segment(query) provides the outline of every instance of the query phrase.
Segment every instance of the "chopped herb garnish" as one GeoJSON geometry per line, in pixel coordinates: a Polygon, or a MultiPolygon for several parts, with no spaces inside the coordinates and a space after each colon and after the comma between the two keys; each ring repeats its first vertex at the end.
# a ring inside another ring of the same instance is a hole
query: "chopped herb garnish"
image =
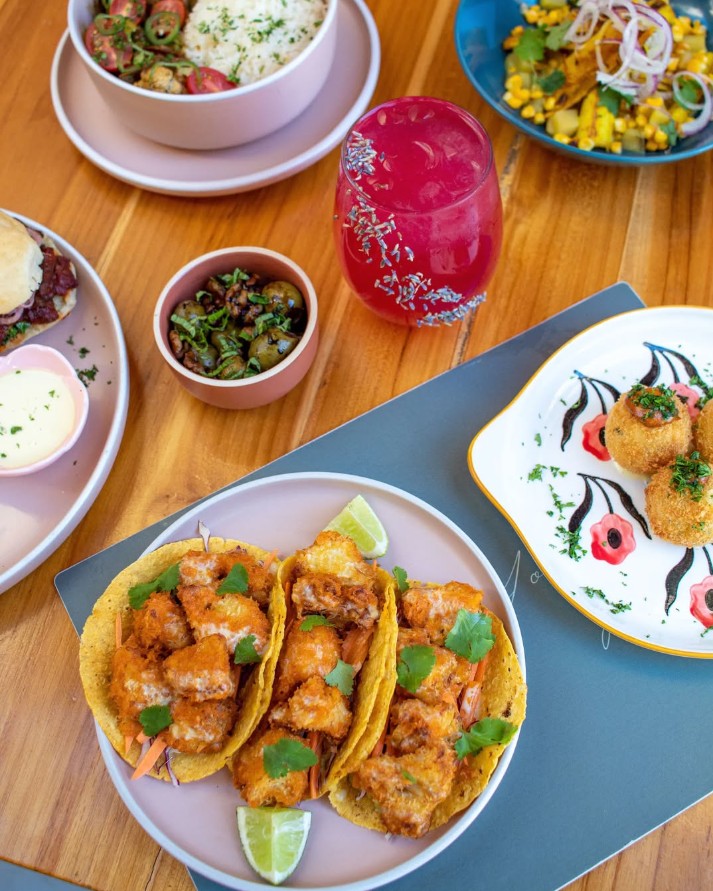
{"type": "Polygon", "coordinates": [[[161,731],[167,728],[173,722],[169,705],[153,705],[145,708],[139,713],[139,721],[143,729],[144,734],[150,738],[155,736],[161,731]]]}
{"type": "Polygon", "coordinates": [[[274,779],[285,777],[291,772],[304,770],[316,764],[318,760],[313,750],[299,741],[283,738],[273,745],[268,745],[263,748],[263,766],[268,776],[274,779]]]}
{"type": "Polygon", "coordinates": [[[137,609],[141,608],[152,593],[160,591],[171,591],[178,587],[179,579],[179,564],[177,563],[170,566],[160,574],[157,578],[152,581],[136,585],[129,589],[128,596],[130,605],[133,609],[137,609]]]}
{"type": "Polygon", "coordinates": [[[230,570],[227,576],[221,583],[216,590],[217,595],[223,595],[229,593],[243,593],[247,592],[249,580],[247,571],[244,565],[240,563],[236,563],[230,570]]]}
{"type": "Polygon", "coordinates": [[[484,718],[477,722],[467,731],[462,732],[456,740],[455,749],[458,758],[462,759],[469,755],[475,755],[484,748],[491,745],[508,743],[514,735],[517,729],[516,725],[498,718],[484,718]]]}
{"type": "Polygon", "coordinates": [[[699,451],[693,451],[689,457],[683,456],[677,456],[674,462],[670,467],[672,471],[671,486],[680,494],[687,494],[695,501],[700,501],[703,495],[703,486],[706,480],[711,474],[711,467],[701,459],[699,451]]]}
{"type": "Polygon", "coordinates": [[[305,631],[307,632],[318,626],[332,626],[333,623],[331,622],[324,616],[315,614],[316,615],[309,615],[303,619],[299,626],[299,630],[305,631]]]}
{"type": "Polygon", "coordinates": [[[463,609],[459,609],[455,622],[445,641],[445,646],[453,652],[473,663],[479,662],[489,651],[495,643],[495,637],[492,632],[492,620],[490,616],[482,612],[473,613],[463,609]]]}
{"type": "Polygon", "coordinates": [[[408,575],[405,569],[396,565],[393,569],[393,575],[397,584],[399,592],[402,593],[409,589],[408,575]]]}
{"type": "Polygon", "coordinates": [[[249,634],[239,640],[235,648],[233,660],[235,664],[249,664],[261,662],[261,657],[255,648],[256,635],[249,634]]]}
{"type": "Polygon", "coordinates": [[[338,659],[336,666],[325,677],[325,681],[327,685],[338,688],[340,692],[346,696],[350,696],[353,690],[354,680],[354,667],[348,663],[338,659]]]}
{"type": "Polygon", "coordinates": [[[513,49],[516,56],[523,61],[540,61],[544,58],[546,41],[547,36],[545,30],[538,27],[533,28],[527,28],[521,33],[517,46],[513,49]]]}
{"type": "Polygon", "coordinates": [[[397,683],[410,693],[415,694],[423,681],[428,677],[436,663],[436,656],[432,647],[423,645],[415,645],[402,648],[397,665],[397,683]]]}
{"type": "Polygon", "coordinates": [[[664,384],[651,389],[637,382],[627,393],[627,399],[633,406],[641,410],[643,420],[659,417],[665,421],[670,420],[678,415],[678,411],[674,397],[674,393],[664,384]]]}
{"type": "Polygon", "coordinates": [[[623,601],[615,602],[610,601],[601,589],[585,586],[582,589],[587,596],[591,599],[601,599],[606,605],[610,607],[610,612],[615,615],[629,610],[633,607],[631,603],[624,603],[623,601]]]}

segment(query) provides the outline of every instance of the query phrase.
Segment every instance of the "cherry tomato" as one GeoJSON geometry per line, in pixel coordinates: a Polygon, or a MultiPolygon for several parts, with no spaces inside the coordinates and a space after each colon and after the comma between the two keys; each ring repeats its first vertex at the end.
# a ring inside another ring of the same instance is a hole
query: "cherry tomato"
{"type": "Polygon", "coordinates": [[[236,85],[231,81],[221,72],[213,68],[207,67],[199,67],[201,68],[191,70],[186,79],[186,85],[188,92],[192,94],[211,93],[219,92],[235,88],[236,85]]]}
{"type": "Polygon", "coordinates": [[[132,49],[128,46],[119,48],[115,45],[118,38],[116,35],[109,35],[100,33],[95,23],[91,23],[87,29],[84,36],[85,45],[89,53],[101,67],[110,72],[116,72],[130,65],[132,58],[132,49]]]}
{"type": "Polygon", "coordinates": [[[146,10],[146,4],[145,0],[111,0],[109,11],[109,15],[120,15],[133,21],[138,24],[144,17],[146,10]]]}
{"type": "Polygon", "coordinates": [[[152,4],[151,12],[154,13],[163,12],[175,12],[179,17],[181,27],[186,19],[186,7],[183,0],[156,0],[152,4]]]}

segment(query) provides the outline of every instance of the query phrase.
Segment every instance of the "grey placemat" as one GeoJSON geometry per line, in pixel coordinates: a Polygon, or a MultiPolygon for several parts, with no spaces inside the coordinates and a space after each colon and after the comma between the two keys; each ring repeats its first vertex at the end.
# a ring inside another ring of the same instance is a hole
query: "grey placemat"
{"type": "MultiPolygon", "coordinates": [[[[479,544],[513,595],[525,645],[529,689],[528,714],[514,758],[495,796],[469,830],[450,847],[415,873],[384,887],[390,891],[458,887],[467,875],[488,891],[551,891],[564,885],[713,791],[713,760],[706,756],[705,740],[713,739],[713,712],[710,708],[710,664],[648,651],[608,635],[573,608],[544,579],[514,531],[471,481],[465,457],[473,435],[511,400],[547,357],[579,331],[609,316],[643,306],[629,286],[621,282],[573,306],[529,331],[426,383],[277,460],[239,481],[306,470],[341,472],[375,478],[412,492],[445,513],[479,544]]],[[[76,627],[81,628],[97,596],[118,571],[135,558],[177,514],[58,574],[55,584],[76,627]]],[[[193,873],[198,891],[212,891],[220,886],[193,873]]]]}

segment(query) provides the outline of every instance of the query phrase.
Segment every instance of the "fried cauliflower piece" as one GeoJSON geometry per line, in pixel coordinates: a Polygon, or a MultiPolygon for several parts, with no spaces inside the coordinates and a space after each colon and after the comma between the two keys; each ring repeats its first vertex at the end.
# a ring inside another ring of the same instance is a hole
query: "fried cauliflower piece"
{"type": "Polygon", "coordinates": [[[183,79],[179,75],[175,68],[162,65],[155,64],[143,70],[136,84],[138,87],[157,92],[161,92],[171,94],[182,94],[187,92],[183,79]]]}
{"type": "Polygon", "coordinates": [[[397,699],[391,706],[389,720],[391,731],[387,740],[399,755],[416,752],[423,746],[437,746],[444,741],[450,742],[454,741],[461,729],[458,710],[454,703],[444,702],[436,702],[429,704],[415,698],[397,699]]]}
{"type": "Polygon", "coordinates": [[[338,688],[327,685],[321,676],[313,676],[298,687],[288,700],[271,708],[268,719],[271,726],[278,725],[284,726],[296,731],[310,731],[323,732],[337,742],[345,738],[350,728],[352,717],[348,699],[338,688]]]}
{"type": "Polygon", "coordinates": [[[221,552],[189,551],[181,560],[179,566],[180,584],[186,586],[209,586],[224,579],[236,564],[241,564],[247,572],[248,582],[247,593],[261,605],[267,605],[275,575],[274,562],[266,566],[243,548],[236,548],[230,551],[221,552]]]}
{"type": "Polygon", "coordinates": [[[193,702],[186,699],[179,699],[171,705],[172,723],[161,733],[168,745],[178,751],[188,754],[195,754],[220,751],[236,722],[238,708],[234,699],[211,700],[200,702],[193,702]]]}
{"type": "Polygon", "coordinates": [[[412,587],[403,593],[401,600],[401,606],[404,616],[411,627],[423,629],[428,636],[430,643],[443,645],[455,622],[460,608],[475,613],[481,609],[483,592],[465,583],[452,581],[444,585],[434,586],[412,587]]]}
{"type": "Polygon", "coordinates": [[[119,726],[123,735],[134,736],[142,729],[138,721],[141,711],[149,706],[160,705],[169,705],[174,698],[174,694],[166,680],[160,659],[153,653],[142,653],[133,636],[114,652],[109,694],[117,708],[119,726]]]}
{"type": "Polygon", "coordinates": [[[273,694],[273,700],[278,703],[284,700],[301,684],[316,675],[324,677],[334,669],[341,654],[341,642],[337,631],[333,626],[318,625],[309,630],[301,630],[297,622],[288,633],[281,652],[273,694]]]}
{"type": "Polygon", "coordinates": [[[249,635],[255,636],[254,647],[258,654],[263,655],[267,648],[271,632],[269,619],[252,598],[236,593],[231,593],[220,596],[215,593],[216,583],[205,586],[194,586],[178,587],[177,596],[185,611],[196,640],[200,640],[213,634],[221,634],[226,640],[231,657],[239,641],[249,635]]]}
{"type": "Polygon", "coordinates": [[[709,465],[692,457],[688,458],[681,457],[672,465],[661,468],[653,474],[645,490],[646,513],[652,530],[657,536],[676,545],[691,548],[713,543],[713,475],[709,465]],[[701,472],[687,474],[686,469],[692,469],[695,465],[701,472]],[[682,485],[682,476],[686,477],[688,484],[682,485]]]}
{"type": "Polygon", "coordinates": [[[375,585],[375,572],[373,567],[365,561],[353,539],[333,531],[322,531],[317,536],[313,544],[307,548],[297,551],[295,555],[295,575],[299,576],[312,573],[322,573],[331,575],[358,585],[375,585]]]}
{"type": "Polygon", "coordinates": [[[676,394],[670,393],[676,412],[675,417],[656,426],[650,426],[641,418],[632,413],[628,401],[631,391],[622,395],[609,412],[606,421],[604,435],[607,448],[612,459],[622,468],[636,474],[649,475],[672,461],[676,455],[688,453],[691,445],[692,429],[690,415],[683,401],[676,394]]]}
{"type": "Polygon", "coordinates": [[[437,805],[447,797],[457,770],[457,760],[454,749],[444,744],[437,746],[422,746],[418,751],[398,756],[383,755],[366,759],[355,773],[351,775],[352,786],[370,795],[380,808],[380,815],[388,831],[417,839],[429,830],[433,812],[437,805]]]}
{"type": "Polygon", "coordinates": [[[193,635],[184,611],[168,592],[153,592],[142,607],[134,613],[133,632],[140,647],[146,649],[153,649],[160,653],[173,652],[193,643],[193,635]]]}
{"type": "Polygon", "coordinates": [[[236,691],[236,685],[225,638],[220,634],[213,634],[201,639],[196,643],[172,654],[164,660],[163,667],[166,679],[178,696],[187,698],[194,702],[222,699],[233,696],[236,691]]]}
{"type": "Polygon", "coordinates": [[[702,459],[710,464],[713,464],[713,400],[709,400],[705,405],[698,416],[695,428],[695,447],[702,459]]]}
{"type": "Polygon", "coordinates": [[[239,750],[233,760],[232,768],[234,784],[248,805],[253,807],[266,806],[294,807],[306,797],[308,789],[308,770],[291,771],[283,777],[271,778],[264,769],[263,751],[266,746],[274,745],[285,739],[305,744],[302,738],[283,729],[275,727],[255,736],[239,750]]]}

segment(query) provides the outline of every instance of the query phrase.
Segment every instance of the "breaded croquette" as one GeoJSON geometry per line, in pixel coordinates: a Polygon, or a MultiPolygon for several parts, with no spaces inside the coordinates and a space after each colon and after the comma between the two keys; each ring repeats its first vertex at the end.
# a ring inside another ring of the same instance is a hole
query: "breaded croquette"
{"type": "Polygon", "coordinates": [[[707,402],[698,416],[694,431],[695,447],[703,460],[710,464],[713,463],[713,399],[707,402]]]}
{"type": "Polygon", "coordinates": [[[673,463],[662,468],[653,474],[645,490],[646,511],[652,531],[658,536],[671,543],[689,548],[705,545],[713,542],[713,473],[710,466],[702,460],[696,451],[689,456],[678,456],[673,463]]]}

